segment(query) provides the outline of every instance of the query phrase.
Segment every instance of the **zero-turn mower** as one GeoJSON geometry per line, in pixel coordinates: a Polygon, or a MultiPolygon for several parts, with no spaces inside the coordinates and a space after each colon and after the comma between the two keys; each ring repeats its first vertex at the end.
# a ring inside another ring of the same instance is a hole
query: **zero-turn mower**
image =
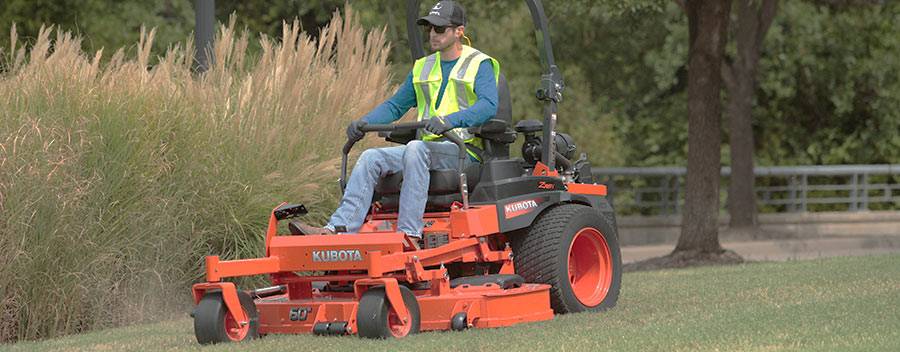
{"type": "MultiPolygon", "coordinates": [[[[401,173],[380,178],[370,212],[358,233],[302,236],[278,233],[278,223],[307,213],[302,204],[281,204],[271,212],[265,240],[265,258],[226,260],[213,256],[206,257],[206,282],[195,284],[192,289],[196,306],[193,312],[195,335],[201,344],[246,340],[268,334],[308,333],[334,335],[351,334],[373,338],[403,337],[420,331],[500,327],[552,319],[557,314],[605,310],[617,304],[621,281],[621,260],[614,213],[604,185],[595,185],[585,153],[573,161],[575,147],[570,136],[556,132],[557,106],[564,86],[560,72],[554,62],[547,22],[540,0],[526,0],[534,20],[544,71],[536,97],[545,104],[543,121],[522,120],[511,131],[511,107],[506,79],[501,75],[498,85],[500,101],[496,118],[469,131],[485,140],[480,162],[463,168],[468,149],[461,139],[450,133],[445,137],[459,146],[460,169],[431,170],[421,249],[417,249],[404,234],[396,231],[401,173]],[[269,275],[271,287],[243,291],[224,279],[255,275],[269,275]],[[522,158],[510,158],[508,146],[523,134],[522,158]]],[[[364,126],[364,132],[377,132],[391,142],[410,142],[423,122],[364,126]]],[[[419,0],[407,0],[407,24],[413,59],[425,56],[417,24],[419,0]]],[[[354,142],[349,140],[343,149],[341,186],[346,179],[347,159],[354,142]]]]}

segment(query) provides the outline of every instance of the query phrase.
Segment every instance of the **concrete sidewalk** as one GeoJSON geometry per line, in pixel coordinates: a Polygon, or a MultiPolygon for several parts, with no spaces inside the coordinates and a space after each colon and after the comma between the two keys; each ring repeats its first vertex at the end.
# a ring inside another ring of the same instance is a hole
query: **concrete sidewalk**
{"type": "MultiPolygon", "coordinates": [[[[877,235],[871,236],[855,235],[846,237],[830,237],[795,239],[744,241],[723,241],[722,246],[727,249],[733,250],[747,260],[760,261],[780,261],[806,259],[837,256],[852,256],[889,253],[900,253],[900,236],[877,235]]],[[[624,263],[628,263],[666,255],[674,249],[674,244],[657,244],[659,245],[625,246],[621,248],[624,263]]]]}
{"type": "MultiPolygon", "coordinates": [[[[787,260],[900,252],[900,212],[890,211],[868,211],[860,212],[803,213],[787,214],[760,214],[760,232],[767,238],[759,239],[744,234],[728,232],[727,217],[720,217],[720,240],[724,248],[733,250],[747,260],[787,260]]],[[[618,220],[621,247],[624,262],[628,263],[665,255],[673,250],[680,232],[680,216],[649,217],[629,216],[618,220]]]]}

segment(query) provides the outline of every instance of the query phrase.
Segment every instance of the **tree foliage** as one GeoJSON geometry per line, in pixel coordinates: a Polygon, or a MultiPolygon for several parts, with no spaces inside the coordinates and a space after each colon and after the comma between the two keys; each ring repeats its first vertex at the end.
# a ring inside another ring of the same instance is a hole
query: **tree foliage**
{"type": "MultiPolygon", "coordinates": [[[[900,5],[895,1],[785,1],[763,44],[753,111],[756,165],[868,163],[900,163],[900,87],[900,5]]],[[[576,0],[543,2],[550,21],[555,53],[567,83],[561,110],[560,128],[575,135],[580,150],[588,152],[595,165],[620,166],[685,165],[687,152],[687,114],[686,93],[687,23],[682,9],[671,0],[598,1],[576,0]]],[[[20,39],[34,38],[42,24],[52,24],[83,34],[86,52],[105,47],[108,51],[137,42],[141,25],[158,28],[154,53],[161,55],[169,45],[191,35],[194,23],[193,0],[4,0],[0,5],[0,29],[16,24],[20,39]]],[[[523,1],[462,2],[467,8],[471,24],[466,28],[474,46],[498,58],[510,82],[515,119],[540,118],[539,105],[532,95],[539,82],[540,69],[530,17],[523,1]]],[[[217,1],[217,18],[222,21],[235,12],[238,28],[280,38],[282,21],[299,18],[304,29],[314,32],[326,23],[334,11],[345,5],[343,0],[297,0],[277,1],[250,0],[246,1],[217,1]]],[[[350,2],[367,28],[384,29],[392,45],[391,59],[396,84],[408,73],[411,61],[407,45],[404,1],[359,0],[350,2]]],[[[0,36],[0,49],[8,59],[9,36],[0,36]]],[[[728,146],[723,145],[723,164],[729,164],[728,146]]],[[[733,56],[736,49],[731,44],[728,55],[733,56]]],[[[431,3],[423,0],[422,11],[431,3]]]]}
{"type": "Polygon", "coordinates": [[[859,6],[836,10],[829,6],[798,2],[785,2],[782,15],[778,16],[766,42],[760,69],[760,88],[754,113],[759,123],[756,127],[758,160],[763,164],[897,163],[900,158],[900,78],[900,5],[893,1],[879,6],[859,6]]]}
{"type": "MultiPolygon", "coordinates": [[[[108,52],[138,42],[142,25],[148,28],[157,27],[155,52],[162,54],[169,44],[180,42],[193,31],[194,23],[193,0],[149,0],[139,1],[131,0],[123,1],[101,0],[3,0],[0,4],[0,27],[6,31],[15,23],[21,40],[33,41],[42,25],[55,25],[64,30],[83,35],[82,48],[91,53],[104,47],[108,52]]],[[[9,48],[10,36],[0,36],[0,48],[9,48]]]]}

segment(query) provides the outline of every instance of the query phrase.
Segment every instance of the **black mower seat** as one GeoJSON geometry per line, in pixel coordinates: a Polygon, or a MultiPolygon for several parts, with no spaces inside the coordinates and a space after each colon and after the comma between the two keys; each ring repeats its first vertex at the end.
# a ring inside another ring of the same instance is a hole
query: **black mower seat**
{"type": "MultiPolygon", "coordinates": [[[[429,195],[426,204],[426,212],[434,212],[447,211],[450,209],[454,202],[462,203],[462,196],[458,193],[451,193],[453,194],[433,195],[429,195]]],[[[383,195],[377,203],[381,204],[380,210],[383,212],[394,212],[399,211],[399,204],[400,194],[383,195]]]]}
{"type": "MultiPolygon", "coordinates": [[[[459,183],[459,173],[454,169],[429,170],[430,178],[426,210],[446,210],[455,202],[462,202],[459,183]]],[[[380,202],[382,211],[391,211],[399,209],[399,196],[402,185],[402,173],[388,175],[379,179],[375,189],[376,194],[375,199],[380,202]]],[[[472,191],[480,178],[481,164],[472,164],[467,167],[465,171],[467,177],[468,191],[472,191]]]]}

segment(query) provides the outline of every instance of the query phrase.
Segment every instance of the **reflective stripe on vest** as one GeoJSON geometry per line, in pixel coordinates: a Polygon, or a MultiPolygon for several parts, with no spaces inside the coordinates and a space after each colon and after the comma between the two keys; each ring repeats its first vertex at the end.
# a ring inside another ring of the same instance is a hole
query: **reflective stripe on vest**
{"type": "MultiPolygon", "coordinates": [[[[470,64],[475,58],[480,56],[479,62],[483,61],[487,57],[481,53],[476,50],[476,51],[467,56],[463,62],[461,66],[457,72],[456,79],[460,81],[463,81],[467,72],[467,70],[470,64]]],[[[457,94],[457,101],[460,111],[469,107],[466,86],[461,84],[456,84],[457,94]]],[[[477,69],[473,70],[477,75],[477,69]]],[[[474,77],[473,80],[474,83],[474,77]]]]}
{"type": "MultiPolygon", "coordinates": [[[[494,59],[469,46],[463,45],[460,58],[451,70],[440,104],[435,101],[442,82],[441,66],[437,63],[440,59],[440,53],[438,52],[416,61],[413,68],[413,82],[416,94],[417,102],[418,121],[430,118],[434,116],[446,116],[455,112],[468,108],[476,102],[477,98],[474,93],[474,81],[481,63],[486,60],[490,60],[494,71],[495,81],[499,81],[499,63],[494,59]]],[[[471,145],[483,149],[483,141],[468,132],[466,128],[456,128],[451,131],[471,145]]],[[[438,140],[441,136],[425,132],[422,139],[426,141],[438,140]]],[[[469,150],[469,154],[478,159],[477,155],[469,150]]]]}
{"type": "MultiPolygon", "coordinates": [[[[424,82],[429,82],[429,76],[432,72],[435,65],[438,60],[437,54],[427,56],[422,71],[419,75],[419,81],[424,82]]],[[[432,107],[432,98],[429,85],[426,83],[424,84],[417,84],[415,85],[423,91],[421,95],[424,99],[424,106],[428,107],[432,107]]],[[[427,107],[424,111],[424,119],[431,118],[431,109],[427,107]]],[[[417,121],[421,121],[423,118],[422,109],[418,109],[420,113],[417,121]]],[[[419,94],[418,88],[416,91],[418,98],[419,94]]]]}

